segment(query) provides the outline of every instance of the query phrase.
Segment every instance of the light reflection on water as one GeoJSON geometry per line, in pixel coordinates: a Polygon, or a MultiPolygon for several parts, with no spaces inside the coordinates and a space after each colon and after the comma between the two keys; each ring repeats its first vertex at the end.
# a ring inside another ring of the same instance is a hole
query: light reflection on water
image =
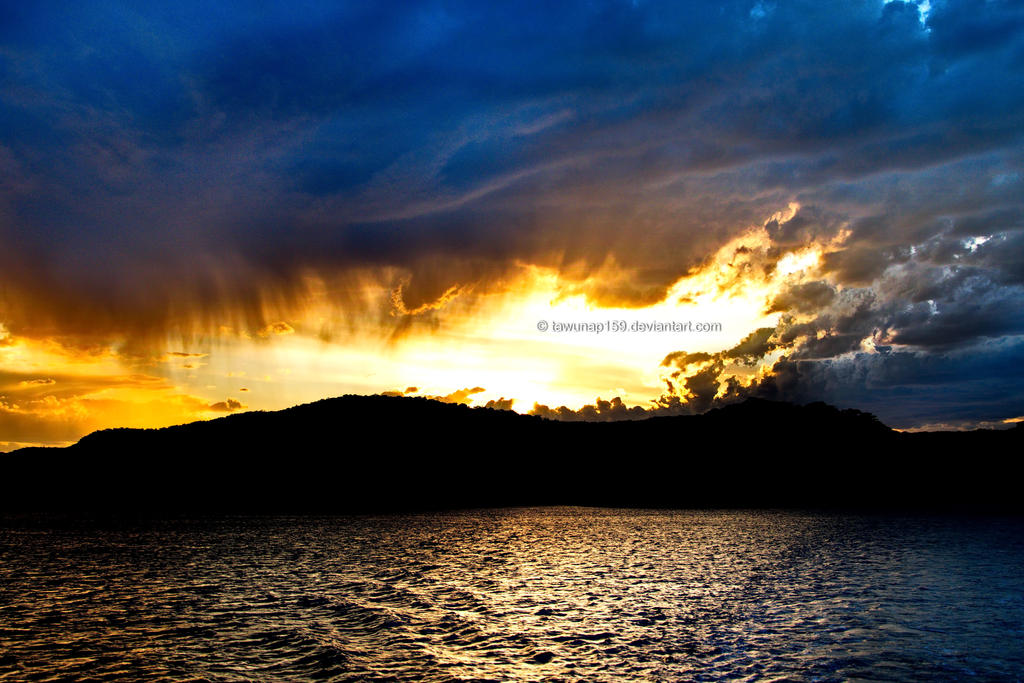
{"type": "Polygon", "coordinates": [[[254,518],[154,522],[134,525],[56,525],[38,520],[0,520],[0,678],[11,680],[77,677],[218,680],[684,680],[756,679],[1015,680],[1024,675],[1024,521],[992,518],[855,516],[770,512],[691,512],[547,508],[370,517],[254,518]]]}

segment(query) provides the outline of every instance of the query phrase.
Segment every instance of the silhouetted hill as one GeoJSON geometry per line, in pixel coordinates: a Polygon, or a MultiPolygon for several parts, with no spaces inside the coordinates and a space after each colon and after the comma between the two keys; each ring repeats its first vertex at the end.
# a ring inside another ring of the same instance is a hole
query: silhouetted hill
{"type": "Polygon", "coordinates": [[[894,432],[869,414],[818,404],[802,406],[753,399],[695,416],[660,417],[628,422],[555,422],[504,411],[480,409],[410,397],[344,396],[274,412],[253,412],[157,430],[114,429],[95,432],[67,449],[25,449],[0,457],[4,499],[0,507],[19,510],[210,511],[350,511],[534,504],[568,504],[659,507],[735,506],[914,507],[1010,506],[1015,497],[1010,461],[1019,460],[1024,430],[912,434],[894,432]]]}

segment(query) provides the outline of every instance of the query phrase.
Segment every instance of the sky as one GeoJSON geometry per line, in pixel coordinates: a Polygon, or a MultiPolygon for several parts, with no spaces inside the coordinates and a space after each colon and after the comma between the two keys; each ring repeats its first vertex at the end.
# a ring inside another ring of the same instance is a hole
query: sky
{"type": "Polygon", "coordinates": [[[516,410],[561,419],[612,419],[698,412],[749,396],[867,410],[901,430],[998,426],[1024,417],[1024,7],[1008,0],[627,2],[198,3],[0,3],[0,451],[31,444],[61,445],[106,426],[155,427],[253,409],[274,409],[345,393],[400,393],[516,410]]]}

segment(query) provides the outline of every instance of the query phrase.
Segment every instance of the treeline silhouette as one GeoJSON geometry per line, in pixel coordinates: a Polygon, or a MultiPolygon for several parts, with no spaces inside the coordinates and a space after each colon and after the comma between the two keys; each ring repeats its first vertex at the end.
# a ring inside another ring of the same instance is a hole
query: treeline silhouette
{"type": "Polygon", "coordinates": [[[658,417],[628,422],[557,422],[510,412],[448,404],[415,397],[344,396],[274,412],[253,412],[156,430],[118,429],[98,431],[67,448],[26,448],[0,457],[1,509],[9,511],[113,512],[117,513],[284,512],[358,512],[522,505],[577,505],[667,507],[1018,508],[1013,462],[1020,459],[1024,429],[909,434],[893,431],[868,414],[818,403],[803,406],[752,399],[695,416],[658,417]]]}

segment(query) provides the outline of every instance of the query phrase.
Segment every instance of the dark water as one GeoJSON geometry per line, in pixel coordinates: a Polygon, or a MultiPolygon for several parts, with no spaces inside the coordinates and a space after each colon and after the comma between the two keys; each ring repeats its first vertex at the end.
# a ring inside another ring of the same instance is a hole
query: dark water
{"type": "Polygon", "coordinates": [[[1019,680],[1024,674],[1024,526],[1020,520],[990,518],[859,516],[784,513],[635,511],[551,508],[404,516],[325,518],[243,518],[136,525],[56,525],[25,519],[0,522],[0,680],[43,680],[75,678],[147,680],[579,680],[1019,680]]]}

